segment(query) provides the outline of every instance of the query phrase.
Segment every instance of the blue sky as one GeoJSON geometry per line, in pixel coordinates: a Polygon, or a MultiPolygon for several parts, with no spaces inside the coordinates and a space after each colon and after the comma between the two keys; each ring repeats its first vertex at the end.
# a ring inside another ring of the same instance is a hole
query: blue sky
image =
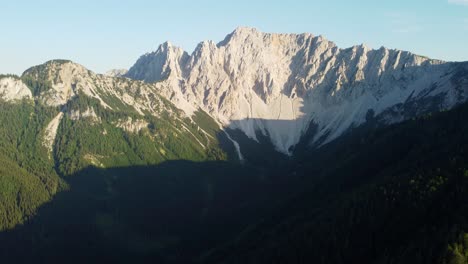
{"type": "Polygon", "coordinates": [[[407,50],[434,58],[455,61],[468,60],[468,0],[367,0],[357,1],[345,0],[263,1],[247,0],[227,1],[199,0],[195,1],[99,0],[62,1],[56,0],[0,0],[0,73],[13,73],[20,74],[29,67],[56,58],[73,60],[97,72],[104,72],[113,68],[129,68],[141,54],[157,49],[158,44],[168,40],[190,52],[202,40],[220,41],[238,26],[251,26],[267,32],[311,33],[324,36],[344,48],[363,43],[375,48],[382,46],[407,50]]]}

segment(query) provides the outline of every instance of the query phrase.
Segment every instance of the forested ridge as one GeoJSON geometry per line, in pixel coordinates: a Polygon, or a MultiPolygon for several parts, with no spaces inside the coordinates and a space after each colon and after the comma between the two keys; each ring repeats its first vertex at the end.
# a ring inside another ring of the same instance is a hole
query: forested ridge
{"type": "Polygon", "coordinates": [[[48,121],[53,117],[54,109],[43,108],[30,102],[25,101],[18,104],[0,103],[0,164],[0,208],[0,230],[3,230],[14,227],[17,223],[22,223],[35,213],[36,208],[42,204],[50,200],[56,192],[64,188],[63,182],[55,172],[53,162],[48,159],[46,151],[38,140],[43,133],[43,129],[48,121]]]}

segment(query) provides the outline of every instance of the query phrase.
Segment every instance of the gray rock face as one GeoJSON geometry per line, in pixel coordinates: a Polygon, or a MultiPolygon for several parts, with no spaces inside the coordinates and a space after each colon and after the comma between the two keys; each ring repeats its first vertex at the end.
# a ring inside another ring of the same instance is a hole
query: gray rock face
{"type": "Polygon", "coordinates": [[[406,113],[398,113],[398,109],[409,104],[418,109],[418,113],[440,109],[447,109],[466,100],[468,93],[466,74],[467,64],[451,63],[430,59],[407,52],[382,48],[374,50],[362,45],[341,49],[321,36],[309,34],[274,34],[264,33],[252,28],[238,28],[218,44],[208,41],[200,43],[191,55],[167,43],[160,46],[157,51],[143,55],[129,71],[126,77],[152,83],[157,81],[162,94],[172,101],[189,115],[199,106],[227,127],[242,129],[250,138],[256,139],[256,131],[260,131],[269,136],[279,152],[290,153],[290,147],[296,144],[312,122],[318,127],[312,142],[322,144],[331,141],[349,129],[365,122],[369,112],[380,116],[388,123],[397,122],[409,117],[406,113]]]}
{"type": "Polygon", "coordinates": [[[182,68],[186,63],[189,56],[187,53],[180,48],[174,46],[169,42],[165,42],[164,44],[160,45],[157,51],[147,54],[141,57],[137,63],[142,67],[132,67],[125,76],[133,76],[134,79],[143,80],[150,83],[166,79],[171,75],[178,76],[182,76],[182,68]]]}

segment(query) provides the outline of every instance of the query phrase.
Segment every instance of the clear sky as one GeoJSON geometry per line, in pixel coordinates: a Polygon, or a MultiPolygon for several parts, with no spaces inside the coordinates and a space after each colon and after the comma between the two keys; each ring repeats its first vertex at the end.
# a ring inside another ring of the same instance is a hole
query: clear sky
{"type": "Polygon", "coordinates": [[[174,1],[124,0],[0,0],[0,73],[13,73],[20,74],[29,67],[39,64],[51,59],[70,59],[100,73],[115,68],[128,68],[144,53],[155,50],[159,44],[168,40],[191,53],[199,41],[206,40],[220,41],[238,26],[251,26],[265,32],[311,33],[324,36],[344,48],[363,43],[375,48],[382,46],[407,50],[433,58],[457,61],[468,60],[468,0],[287,0],[272,0],[266,1],[244,0],[227,1],[215,0],[174,1]]]}

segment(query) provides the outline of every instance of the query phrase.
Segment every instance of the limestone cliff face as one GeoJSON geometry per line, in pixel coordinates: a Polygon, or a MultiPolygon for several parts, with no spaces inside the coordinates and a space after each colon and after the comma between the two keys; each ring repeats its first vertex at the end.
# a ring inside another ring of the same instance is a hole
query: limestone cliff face
{"type": "Polygon", "coordinates": [[[32,99],[32,93],[30,89],[19,79],[14,77],[2,77],[4,78],[0,78],[0,97],[2,100],[9,101],[15,101],[25,99],[32,99]]]}
{"type": "Polygon", "coordinates": [[[337,137],[350,128],[363,124],[371,111],[374,116],[380,115],[387,123],[400,121],[412,116],[399,110],[411,104],[416,110],[413,116],[430,110],[447,109],[465,100],[468,94],[466,79],[467,65],[433,60],[407,52],[382,48],[374,50],[362,45],[343,50],[321,36],[309,34],[274,34],[264,33],[252,28],[238,28],[219,43],[208,41],[200,43],[191,55],[167,43],[160,46],[156,52],[143,55],[128,72],[127,77],[151,83],[157,82],[161,92],[189,115],[199,106],[226,126],[242,129],[250,138],[256,139],[256,131],[260,131],[269,136],[278,150],[287,153],[296,144],[312,122],[318,127],[313,142],[324,144],[337,137]]]}

